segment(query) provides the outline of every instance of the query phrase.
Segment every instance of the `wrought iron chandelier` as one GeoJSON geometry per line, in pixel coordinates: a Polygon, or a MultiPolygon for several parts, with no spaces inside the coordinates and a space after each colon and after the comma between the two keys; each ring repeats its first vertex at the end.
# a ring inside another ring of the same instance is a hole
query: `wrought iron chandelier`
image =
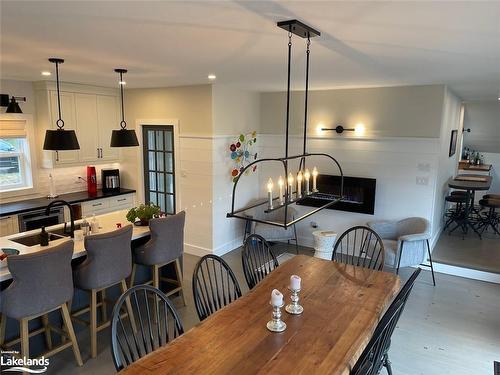
{"type": "Polygon", "coordinates": [[[319,31],[297,20],[278,21],[277,26],[288,32],[288,55],[287,78],[286,122],[285,131],[285,156],[280,158],[269,158],[259,159],[245,166],[234,182],[232,196],[231,212],[227,213],[227,218],[232,217],[276,226],[286,228],[342,200],[344,178],[342,168],[336,159],[325,153],[307,153],[307,118],[308,102],[310,50],[311,38],[321,35],[319,31]],[[289,156],[289,131],[291,84],[291,64],[292,38],[293,34],[306,40],[306,63],[304,117],[303,134],[303,154],[289,156]],[[235,198],[238,184],[246,171],[255,165],[269,162],[278,162],[282,165],[286,181],[280,176],[278,181],[279,187],[279,192],[275,198],[273,194],[274,183],[269,179],[267,186],[268,196],[266,200],[235,210],[235,198]],[[339,195],[329,195],[329,199],[324,200],[324,193],[321,200],[324,204],[296,218],[288,219],[288,207],[292,204],[296,204],[307,198],[313,198],[320,193],[317,188],[318,169],[314,167],[311,173],[306,166],[306,160],[311,157],[324,157],[337,168],[341,178],[339,195]],[[301,160],[294,178],[289,163],[296,160],[301,160]],[[252,209],[260,209],[263,217],[248,216],[245,212],[252,209]],[[278,210],[283,210],[283,221],[274,219],[271,213],[278,210]],[[310,189],[310,179],[312,175],[312,189],[310,189]]]}

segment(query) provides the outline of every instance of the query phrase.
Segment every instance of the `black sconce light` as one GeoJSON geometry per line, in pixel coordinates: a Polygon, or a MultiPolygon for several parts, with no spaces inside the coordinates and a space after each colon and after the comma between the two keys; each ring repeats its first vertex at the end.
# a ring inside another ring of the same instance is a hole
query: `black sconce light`
{"type": "Polygon", "coordinates": [[[23,113],[18,103],[18,101],[26,102],[26,97],[18,97],[12,96],[9,100],[9,95],[7,94],[1,94],[1,103],[0,103],[2,107],[7,107],[5,114],[6,113],[16,113],[21,114],[23,113]]]}
{"type": "Polygon", "coordinates": [[[365,133],[365,129],[364,125],[360,123],[353,128],[345,128],[341,125],[338,125],[334,128],[326,128],[322,127],[320,131],[334,131],[338,134],[341,134],[346,131],[350,131],[355,133],[355,135],[360,136],[364,134],[365,133]]]}
{"type": "Polygon", "coordinates": [[[471,131],[471,129],[469,128],[465,129],[464,127],[462,130],[462,133],[468,132],[469,134],[471,131]]]}

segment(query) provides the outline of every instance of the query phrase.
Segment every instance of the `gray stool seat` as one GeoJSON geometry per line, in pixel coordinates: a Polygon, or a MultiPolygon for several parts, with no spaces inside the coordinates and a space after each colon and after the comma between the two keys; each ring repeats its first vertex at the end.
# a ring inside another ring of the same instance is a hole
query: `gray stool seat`
{"type": "Polygon", "coordinates": [[[467,194],[467,192],[462,190],[455,190],[450,193],[451,196],[466,196],[467,194]]]}
{"type": "Polygon", "coordinates": [[[43,354],[47,358],[71,346],[78,366],[83,366],[78,345],[72,324],[67,303],[73,298],[73,284],[71,264],[74,244],[71,239],[58,245],[29,254],[13,255],[8,257],[8,267],[14,281],[0,294],[0,313],[0,346],[10,347],[19,342],[21,343],[21,357],[30,358],[29,343],[29,338],[44,332],[47,346],[49,350],[43,354]],[[5,343],[5,330],[7,317],[19,320],[20,326],[20,338],[5,343]],[[61,310],[63,329],[49,325],[48,313],[59,309],[61,310]],[[43,327],[29,332],[29,320],[41,317],[43,327]],[[52,333],[58,334],[64,338],[59,346],[52,348],[52,333]]]}
{"type": "Polygon", "coordinates": [[[132,267],[131,248],[132,225],[128,225],[120,229],[107,233],[85,236],[84,244],[87,254],[86,260],[77,267],[74,272],[74,284],[77,288],[85,290],[100,289],[116,284],[130,275],[132,267]]]}
{"type": "Polygon", "coordinates": [[[182,275],[180,261],[183,257],[184,243],[185,212],[183,211],[176,214],[161,218],[152,218],[149,223],[151,238],[148,242],[134,250],[134,261],[129,288],[134,286],[135,277],[137,265],[152,267],[153,279],[143,284],[151,284],[156,288],[160,289],[160,281],[166,282],[175,287],[166,292],[167,297],[176,293],[181,293],[183,299],[184,305],[186,304],[185,297],[182,285],[182,275]],[[170,263],[174,264],[175,278],[160,277],[160,269],[170,263]]]}
{"type": "MultiPolygon", "coordinates": [[[[111,325],[107,318],[107,308],[106,289],[119,283],[122,294],[127,291],[126,279],[130,276],[132,268],[132,261],[131,240],[133,229],[132,225],[128,225],[111,232],[86,236],[84,242],[87,258],[74,270],[74,283],[75,287],[89,292],[90,305],[72,314],[75,321],[89,326],[90,330],[91,352],[91,358],[95,358],[97,354],[97,332],[111,325]],[[101,307],[101,320],[105,323],[97,324],[97,307],[101,307]],[[82,320],[79,316],[86,313],[90,313],[90,321],[82,320]],[[97,302],[97,292],[101,292],[101,303],[97,302]]],[[[128,314],[132,315],[130,300],[127,304],[128,314]]]]}
{"type": "Polygon", "coordinates": [[[445,201],[453,203],[465,203],[466,201],[466,196],[459,194],[452,195],[454,194],[445,197],[445,201]]]}
{"type": "Polygon", "coordinates": [[[483,199],[491,199],[500,200],[500,194],[485,194],[487,195],[483,195],[483,199]]]}

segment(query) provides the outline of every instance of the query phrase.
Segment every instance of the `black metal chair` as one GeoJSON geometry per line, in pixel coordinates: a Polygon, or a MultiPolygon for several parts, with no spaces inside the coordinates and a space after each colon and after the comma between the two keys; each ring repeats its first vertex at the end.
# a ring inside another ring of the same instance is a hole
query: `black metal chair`
{"type": "Polygon", "coordinates": [[[350,373],[352,375],[376,375],[381,371],[382,367],[386,367],[387,373],[392,375],[392,370],[388,355],[391,337],[403,311],[408,298],[416,279],[421,271],[418,267],[405,284],[391,304],[379,323],[376,328],[373,335],[365,349],[350,373]]]}
{"type": "Polygon", "coordinates": [[[149,285],[138,285],[129,289],[121,295],[113,309],[111,332],[111,339],[113,362],[118,372],[140,358],[164,345],[184,333],[183,326],[176,310],[165,294],[159,290],[149,285]],[[132,306],[133,313],[132,318],[136,328],[125,312],[127,312],[126,305],[132,306]]]}
{"type": "Polygon", "coordinates": [[[384,245],[382,240],[376,232],[370,228],[365,226],[355,226],[345,231],[338,239],[335,244],[331,260],[339,262],[376,270],[382,270],[384,265],[384,245]]]}
{"type": "Polygon", "coordinates": [[[274,255],[268,242],[261,236],[256,234],[252,234],[246,238],[242,252],[242,264],[245,278],[249,289],[252,289],[270,273],[279,266],[276,256],[274,255]]]}
{"type": "Polygon", "coordinates": [[[500,232],[498,228],[500,221],[500,215],[495,211],[500,208],[500,199],[486,198],[487,199],[482,199],[478,202],[483,208],[488,210],[488,212],[481,215],[479,221],[478,230],[482,233],[491,227],[491,228],[495,234],[500,235],[500,232]]]}
{"type": "Polygon", "coordinates": [[[221,258],[215,255],[210,254],[202,257],[195,267],[192,280],[192,288],[196,311],[201,321],[225,306],[242,296],[241,290],[237,280],[233,272],[227,263],[221,258]]]}

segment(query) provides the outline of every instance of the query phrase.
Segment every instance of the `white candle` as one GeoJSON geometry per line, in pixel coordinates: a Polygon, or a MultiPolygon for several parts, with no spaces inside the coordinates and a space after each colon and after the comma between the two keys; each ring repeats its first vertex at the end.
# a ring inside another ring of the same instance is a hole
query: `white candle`
{"type": "Polygon", "coordinates": [[[292,201],[293,201],[293,192],[294,178],[292,174],[290,172],[288,176],[289,194],[289,200],[292,201]]]}
{"type": "Polygon", "coordinates": [[[306,169],[304,175],[305,180],[306,184],[305,192],[307,196],[310,192],[310,182],[309,184],[310,178],[310,173],[308,169],[306,169]]]}
{"type": "Polygon", "coordinates": [[[316,183],[317,181],[318,171],[316,167],[314,167],[312,172],[313,180],[313,192],[318,192],[316,183]]]}
{"type": "Polygon", "coordinates": [[[271,178],[270,177],[267,184],[268,198],[268,203],[269,209],[272,209],[273,207],[273,182],[271,178]]]}
{"type": "Polygon", "coordinates": [[[275,289],[274,289],[271,294],[271,302],[272,306],[277,306],[279,307],[283,305],[283,295],[279,290],[275,289]]]}
{"type": "Polygon", "coordinates": [[[280,205],[282,205],[284,204],[283,193],[284,180],[282,176],[280,174],[278,182],[279,188],[279,201],[280,205]]]}
{"type": "Polygon", "coordinates": [[[302,196],[302,182],[303,178],[302,171],[299,171],[297,175],[297,198],[301,198],[302,196]]]}
{"type": "Polygon", "coordinates": [[[292,275],[290,278],[290,289],[295,290],[300,290],[301,288],[301,279],[300,277],[296,275],[292,275]]]}

